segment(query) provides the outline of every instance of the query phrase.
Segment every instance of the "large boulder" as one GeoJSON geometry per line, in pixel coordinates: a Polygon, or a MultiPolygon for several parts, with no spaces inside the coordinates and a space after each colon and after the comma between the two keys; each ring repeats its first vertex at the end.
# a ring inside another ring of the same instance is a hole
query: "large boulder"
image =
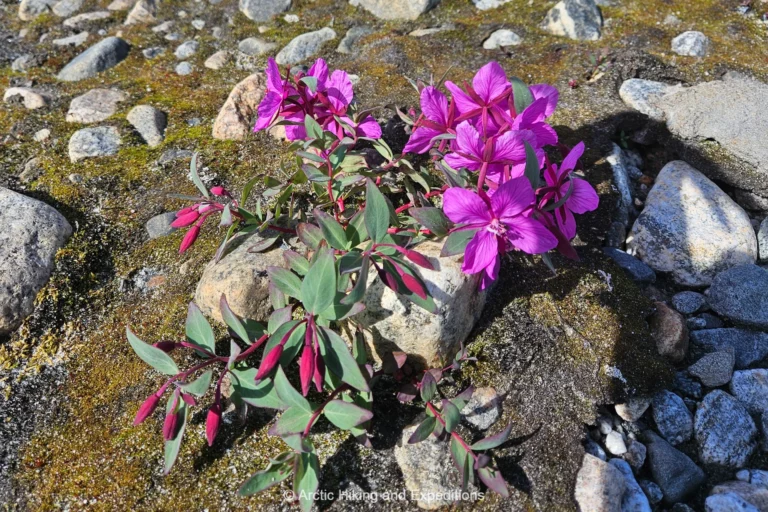
{"type": "Polygon", "coordinates": [[[115,66],[127,57],[130,47],[127,42],[117,37],[107,37],[89,48],[80,54],[67,64],[58,74],[57,78],[62,81],[78,81],[95,76],[99,73],[115,66]]]}
{"type": "Polygon", "coordinates": [[[54,267],[54,257],[72,233],[72,228],[65,218],[52,207],[42,202],[0,187],[0,223],[3,227],[0,231],[0,336],[8,335],[17,328],[21,323],[34,309],[35,299],[39,291],[47,282],[54,267]]]}
{"type": "Polygon", "coordinates": [[[236,85],[232,90],[214,122],[212,136],[217,139],[228,140],[242,140],[251,132],[257,118],[258,106],[266,92],[266,79],[264,74],[259,72],[251,75],[236,85]]]}
{"type": "Polygon", "coordinates": [[[440,0],[349,0],[349,3],[354,6],[359,6],[370,12],[378,18],[386,20],[394,20],[399,19],[414,20],[438,4],[440,0]]]}
{"type": "Polygon", "coordinates": [[[711,181],[691,166],[681,161],[673,161],[664,166],[648,196],[645,208],[634,224],[627,240],[627,252],[639,258],[658,272],[669,272],[677,283],[692,287],[709,285],[718,273],[732,267],[755,262],[757,255],[757,243],[755,233],[748,216],[733,200],[711,181]]]}

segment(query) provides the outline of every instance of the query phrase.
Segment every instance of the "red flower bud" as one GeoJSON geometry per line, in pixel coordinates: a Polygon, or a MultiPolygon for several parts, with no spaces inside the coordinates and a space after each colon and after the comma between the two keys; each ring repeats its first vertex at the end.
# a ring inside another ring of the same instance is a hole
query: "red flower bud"
{"type": "Polygon", "coordinates": [[[405,256],[411,261],[424,268],[431,270],[435,270],[434,267],[427,257],[426,257],[420,253],[413,250],[406,250],[405,256]]]}
{"type": "Polygon", "coordinates": [[[199,213],[195,210],[181,214],[181,212],[177,213],[177,218],[170,225],[175,228],[179,228],[188,226],[196,221],[200,217],[199,213]]]}
{"type": "Polygon", "coordinates": [[[313,379],[316,389],[321,394],[323,390],[324,377],[325,371],[324,362],[321,354],[318,349],[315,353],[314,378],[313,379]]]}
{"type": "Polygon", "coordinates": [[[169,341],[161,341],[153,344],[154,347],[159,349],[167,353],[169,353],[174,350],[177,346],[177,343],[169,341]]]}
{"type": "Polygon", "coordinates": [[[401,278],[404,284],[410,291],[418,296],[423,299],[427,298],[426,291],[419,281],[415,278],[409,274],[402,272],[401,278]]]}
{"type": "Polygon", "coordinates": [[[300,367],[300,378],[303,396],[307,396],[315,371],[315,356],[313,348],[311,345],[305,345],[301,357],[299,365],[300,367]]]}
{"type": "Polygon", "coordinates": [[[192,245],[193,245],[200,231],[200,225],[194,225],[189,230],[184,237],[180,246],[179,252],[180,254],[184,252],[192,245]]]}
{"type": "Polygon", "coordinates": [[[210,445],[211,447],[220,428],[222,413],[221,402],[215,402],[208,412],[206,422],[206,436],[209,447],[210,445]]]}
{"type": "Polygon", "coordinates": [[[182,393],[181,396],[183,400],[187,405],[191,406],[195,406],[196,402],[193,396],[187,393],[182,393]]]}
{"type": "Polygon", "coordinates": [[[277,365],[282,354],[283,350],[283,345],[281,344],[276,346],[267,354],[263,358],[254,381],[263,380],[266,376],[270,374],[277,365]]]}
{"type": "Polygon", "coordinates": [[[210,189],[211,193],[217,196],[222,196],[226,195],[226,191],[224,187],[220,186],[215,186],[210,189]]]}
{"type": "Polygon", "coordinates": [[[179,422],[179,412],[175,410],[177,408],[173,407],[172,411],[166,415],[163,427],[163,436],[166,441],[174,439],[177,433],[179,422]]]}
{"type": "Polygon", "coordinates": [[[152,414],[158,405],[160,398],[160,396],[156,393],[147,398],[145,401],[140,407],[137,413],[133,424],[138,425],[142,423],[148,417],[152,414]]]}
{"type": "Polygon", "coordinates": [[[176,212],[176,216],[177,218],[181,216],[189,213],[195,211],[197,211],[199,207],[199,204],[194,204],[194,205],[184,208],[176,212]]]}

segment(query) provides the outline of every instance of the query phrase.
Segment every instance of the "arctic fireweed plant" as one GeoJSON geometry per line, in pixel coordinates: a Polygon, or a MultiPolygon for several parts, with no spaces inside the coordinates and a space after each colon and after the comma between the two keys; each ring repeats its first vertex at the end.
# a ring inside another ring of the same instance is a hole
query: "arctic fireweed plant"
{"type": "Polygon", "coordinates": [[[432,261],[419,252],[418,244],[426,239],[444,240],[443,256],[463,254],[463,272],[476,276],[478,287],[487,288],[499,275],[502,257],[513,250],[538,255],[552,268],[547,252],[554,249],[573,259],[577,256],[570,244],[576,230],[574,216],[597,208],[598,196],[590,185],[574,173],[585,145],[558,148],[565,156],[559,165],[552,163],[544,148],[558,145],[558,136],[546,120],[555,110],[559,92],[549,85],[526,86],[516,78],[509,79],[499,64],[492,61],[479,70],[471,84],[445,83],[450,99],[435,85],[411,82],[420,93],[421,113],[396,111],[412,130],[402,155],[394,156],[371,112],[355,104],[350,76],[340,69],[330,73],[322,58],[306,71],[282,73],[271,58],[266,69],[267,92],[259,107],[255,131],[282,126],[296,156],[297,170],[284,184],[271,177],[263,178],[266,189],[252,210],[246,205],[259,176],[248,182],[238,200],[221,185],[207,189],[197,174],[197,157],[191,162],[191,176],[201,195],[181,197],[195,202],[178,212],[174,227],[189,227],[180,247],[182,253],[193,245],[205,220],[215,215],[227,232],[215,258],[221,258],[232,238],[259,231],[259,242],[248,250],[264,251],[283,238],[299,237],[303,250],[284,250],[285,267],[268,267],[270,300],[273,310],[266,325],[236,316],[222,295],[219,308],[231,335],[229,354],[218,354],[213,330],[194,302],[189,305],[185,341],[145,344],[128,329],[128,340],[140,358],[170,378],[138,408],[136,426],[152,414],[163,395],[168,394],[163,430],[166,473],[176,460],[191,408],[213,387],[206,423],[207,443],[213,444],[223,417],[222,385],[227,375],[231,385],[230,401],[237,405],[275,409],[281,413],[268,432],[283,439],[287,449],[242,485],[240,495],[254,494],[292,477],[294,496],[304,510],[310,509],[322,475],[310,433],[321,416],[369,446],[367,429],[372,419],[373,388],[382,375],[391,374],[402,386],[397,396],[401,401],[423,400],[426,416],[409,441],[414,444],[433,436],[448,443],[465,488],[477,479],[489,489],[507,497],[507,486],[487,451],[507,441],[511,428],[471,444],[457,432],[461,410],[472,396],[472,387],[448,399],[439,388],[444,376],[471,360],[463,346],[448,367],[416,371],[406,363],[405,353],[387,353],[378,369],[368,362],[362,326],[354,319],[364,308],[365,290],[376,278],[404,298],[435,314],[436,305],[417,268],[434,269],[432,261]],[[439,187],[424,167],[416,169],[404,156],[427,153],[446,181],[439,187]],[[173,349],[190,349],[200,361],[182,372],[169,354],[173,349]],[[301,201],[312,207],[296,208],[301,201]]]}

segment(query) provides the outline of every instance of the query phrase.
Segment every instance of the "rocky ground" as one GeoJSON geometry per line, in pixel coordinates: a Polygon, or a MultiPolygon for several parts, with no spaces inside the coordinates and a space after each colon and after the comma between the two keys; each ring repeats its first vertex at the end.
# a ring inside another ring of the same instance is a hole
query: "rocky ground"
{"type": "MultiPolygon", "coordinates": [[[[303,65],[318,55],[357,76],[356,95],[366,105],[413,107],[418,99],[405,77],[466,79],[491,58],[528,83],[552,82],[561,93],[553,124],[566,145],[586,141],[585,175],[601,195],[601,209],[582,217],[576,244],[583,261],[571,263],[555,258],[558,275],[524,258],[508,263],[467,343],[478,362],[455,376],[457,389],[470,383],[483,389],[463,418],[469,437],[513,423],[513,439],[494,453],[512,492],[506,501],[492,495],[456,506],[489,510],[677,511],[768,511],[768,153],[766,149],[768,89],[768,4],[754,0],[582,0],[534,2],[527,0],[166,0],[23,0],[20,4],[3,0],[0,7],[0,386],[0,500],[9,510],[282,510],[281,488],[246,500],[234,494],[243,480],[281,450],[279,441],[265,434],[273,418],[257,410],[242,418],[232,410],[214,447],[205,445],[203,415],[195,416],[174,473],[163,478],[159,418],[134,428],[131,419],[156,380],[123,339],[126,324],[148,340],[180,337],[187,304],[216,248],[217,234],[211,226],[189,255],[177,256],[180,237],[168,224],[181,204],[166,195],[194,191],[186,175],[192,151],[200,151],[203,180],[238,190],[255,174],[282,178],[292,161],[279,139],[249,132],[263,89],[262,69],[269,55],[282,64],[303,65]]],[[[419,408],[397,403],[387,382],[377,393],[371,450],[328,429],[319,435],[324,491],[453,491],[460,483],[441,446],[404,444],[419,408]]],[[[427,497],[375,503],[343,499],[321,501],[320,509],[408,510],[449,504],[427,497]]],[[[407,136],[391,109],[375,112],[388,141],[397,151],[407,136]]]]}

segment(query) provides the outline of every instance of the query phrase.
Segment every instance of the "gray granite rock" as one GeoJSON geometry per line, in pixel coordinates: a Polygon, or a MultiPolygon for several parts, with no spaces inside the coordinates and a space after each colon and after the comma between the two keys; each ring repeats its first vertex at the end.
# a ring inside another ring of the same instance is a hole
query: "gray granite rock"
{"type": "Polygon", "coordinates": [[[761,222],[757,237],[758,241],[759,263],[768,263],[768,216],[761,222]]]}
{"type": "MultiPolygon", "coordinates": [[[[768,490],[762,486],[740,481],[724,482],[715,486],[710,493],[710,497],[726,494],[736,496],[756,509],[761,512],[768,510],[768,490]]],[[[746,509],[735,509],[738,510],[753,510],[748,508],[746,509]]],[[[716,508],[714,512],[720,512],[716,508]]]]}
{"type": "Polygon", "coordinates": [[[142,50],[143,56],[147,59],[153,59],[165,53],[166,48],[162,47],[152,47],[142,50]]]}
{"type": "Polygon", "coordinates": [[[673,445],[677,445],[690,439],[693,433],[693,416],[686,406],[682,399],[674,393],[665,390],[656,395],[653,399],[652,404],[652,414],[657,427],[660,433],[667,441],[673,445]]]}
{"type": "Polygon", "coordinates": [[[66,27],[76,29],[80,29],[88,25],[97,24],[93,22],[100,22],[112,16],[112,12],[103,10],[101,11],[95,11],[79,14],[66,19],[61,23],[66,27]]]}
{"type": "Polygon", "coordinates": [[[748,264],[729,269],[718,274],[713,281],[709,291],[709,303],[713,310],[737,324],[768,331],[768,270],[753,264],[748,264]]]}
{"type": "Polygon", "coordinates": [[[575,498],[581,510],[588,510],[592,512],[621,512],[622,499],[627,488],[626,481],[622,472],[614,465],[605,462],[586,453],[577,476],[575,491],[575,498]]]}
{"type": "Polygon", "coordinates": [[[605,452],[601,446],[591,439],[587,439],[584,444],[585,452],[586,453],[605,461],[607,460],[607,456],[605,452]]]}
{"type": "Polygon", "coordinates": [[[57,0],[22,0],[19,5],[18,16],[22,21],[29,21],[45,13],[50,11],[57,0]]]}
{"type": "Polygon", "coordinates": [[[230,53],[225,50],[220,50],[215,53],[206,59],[204,63],[204,67],[211,69],[216,70],[220,69],[225,66],[230,59],[230,53]]]}
{"type": "Polygon", "coordinates": [[[99,127],[86,128],[76,131],[69,140],[68,150],[70,159],[74,164],[86,158],[108,156],[114,155],[118,152],[121,142],[120,135],[118,129],[112,126],[101,126],[99,127]]]}
{"type": "Polygon", "coordinates": [[[472,0],[473,4],[480,10],[485,10],[494,9],[499,7],[511,1],[512,0],[472,0]]]}
{"type": "Polygon", "coordinates": [[[602,16],[600,10],[593,0],[562,0],[552,7],[542,23],[541,28],[555,35],[568,37],[577,40],[597,40],[601,38],[602,16]]]}
{"type": "Polygon", "coordinates": [[[701,384],[690,377],[684,370],[680,372],[676,372],[675,376],[673,380],[671,389],[680,394],[686,397],[698,400],[703,396],[703,389],[701,384]]]}
{"type": "Polygon", "coordinates": [[[649,480],[639,480],[638,483],[642,489],[645,493],[651,505],[655,505],[661,502],[663,498],[663,493],[660,487],[656,483],[649,480]]]}
{"type": "Polygon", "coordinates": [[[747,409],[751,414],[758,415],[768,413],[768,369],[737,370],[733,375],[729,387],[731,394],[737,398],[747,409]]]}
{"type": "Polygon", "coordinates": [[[355,52],[357,43],[364,37],[373,33],[374,29],[366,25],[358,25],[349,29],[337,48],[337,52],[344,54],[350,54],[355,52]]]}
{"type": "Polygon", "coordinates": [[[659,99],[669,92],[673,91],[677,88],[664,83],[641,79],[632,78],[623,82],[619,90],[619,95],[626,105],[648,116],[652,119],[661,121],[664,120],[665,115],[663,110],[659,108],[658,103],[659,99]]]}
{"type": "Polygon", "coordinates": [[[44,173],[44,169],[42,167],[40,157],[34,157],[25,163],[23,170],[19,175],[19,181],[24,184],[28,184],[35,180],[44,173]]]}
{"type": "Polygon", "coordinates": [[[723,321],[718,317],[709,313],[703,313],[695,317],[687,318],[687,325],[689,330],[716,329],[724,327],[723,321]]]}
{"type": "Polygon", "coordinates": [[[76,57],[71,61],[61,70],[57,76],[58,79],[64,81],[77,81],[92,77],[103,71],[115,66],[127,57],[130,47],[124,40],[117,37],[107,37],[89,48],[76,57]]]}
{"type": "Polygon", "coordinates": [[[72,99],[66,117],[66,121],[86,124],[98,122],[105,120],[114,115],[118,107],[118,103],[125,101],[129,97],[126,93],[122,91],[114,89],[92,89],[83,94],[72,99]]]}
{"type": "Polygon", "coordinates": [[[291,7],[291,0],[239,0],[239,8],[242,13],[250,19],[257,22],[265,22],[269,21],[275,16],[287,10],[291,7]]]}
{"type": "Polygon", "coordinates": [[[138,0],[129,13],[123,25],[146,24],[154,23],[156,21],[157,7],[155,0],[138,0]]]}
{"type": "Polygon", "coordinates": [[[707,299],[703,294],[692,291],[683,291],[674,295],[671,300],[673,305],[678,312],[687,315],[693,314],[707,309],[707,299]]]}
{"type": "Polygon", "coordinates": [[[644,431],[647,442],[646,445],[648,450],[647,459],[647,464],[655,481],[663,491],[665,503],[672,504],[680,502],[693,493],[705,482],[706,477],[702,469],[697,466],[688,456],[676,449],[663,439],[651,431],[644,431]]]}
{"type": "Polygon", "coordinates": [[[54,46],[71,46],[75,47],[80,46],[86,42],[89,36],[89,32],[85,31],[76,34],[71,36],[55,39],[51,41],[54,46]]]}
{"type": "Polygon", "coordinates": [[[511,30],[507,29],[500,29],[493,32],[483,43],[483,48],[487,50],[494,50],[499,48],[519,45],[522,41],[522,39],[518,34],[511,30]]]}
{"type": "Polygon", "coordinates": [[[653,269],[635,257],[619,249],[611,247],[604,247],[603,252],[609,257],[631,277],[634,281],[642,284],[653,283],[656,279],[656,275],[653,269]]]}
{"type": "Polygon", "coordinates": [[[167,117],[165,113],[158,109],[149,105],[137,105],[127,114],[127,119],[135,128],[150,147],[155,147],[159,145],[163,142],[165,129],[167,125],[167,117]]]}
{"type": "Polygon", "coordinates": [[[691,166],[681,161],[673,161],[664,166],[646,200],[645,208],[634,224],[627,241],[627,252],[642,260],[657,272],[669,272],[677,283],[688,286],[707,286],[717,274],[731,267],[754,262],[757,256],[757,241],[748,216],[733,200],[711,181],[691,166]]]}
{"type": "Polygon", "coordinates": [[[172,227],[171,224],[176,218],[175,212],[170,212],[157,215],[148,220],[145,227],[150,239],[154,239],[166,236],[176,231],[176,228],[172,227]]]}
{"type": "Polygon", "coordinates": [[[196,54],[199,48],[199,42],[195,40],[190,40],[185,42],[178,46],[174,53],[177,58],[181,60],[189,59],[191,57],[196,54]]]}
{"type": "Polygon", "coordinates": [[[256,37],[250,37],[240,41],[238,44],[238,50],[249,56],[260,56],[268,53],[275,49],[277,45],[256,37]]]}
{"type": "Polygon", "coordinates": [[[64,18],[70,17],[71,16],[81,9],[82,5],[83,7],[84,0],[59,0],[54,4],[52,8],[52,12],[57,16],[64,18]]]}
{"type": "Polygon", "coordinates": [[[26,87],[11,87],[4,92],[3,99],[4,103],[15,103],[15,102],[23,104],[26,109],[31,110],[39,109],[48,105],[50,98],[47,94],[41,91],[26,87]]]}
{"type": "Polygon", "coordinates": [[[54,257],[72,233],[72,228],[65,218],[52,207],[42,202],[4,188],[0,187],[0,223],[3,227],[0,231],[0,336],[5,336],[17,329],[24,319],[34,311],[36,295],[47,282],[54,267],[54,257]]]}
{"type": "Polygon", "coordinates": [[[635,439],[629,438],[626,443],[627,449],[626,453],[623,454],[622,458],[627,461],[632,468],[639,470],[644,464],[647,454],[647,449],[645,445],[635,439]]]}
{"type": "Polygon", "coordinates": [[[259,71],[247,77],[234,87],[218,114],[213,126],[212,135],[215,139],[228,140],[242,140],[250,134],[256,119],[258,106],[264,96],[266,89],[266,76],[259,71]]]}
{"type": "Polygon", "coordinates": [[[718,387],[727,384],[731,379],[735,362],[735,350],[730,347],[724,350],[710,353],[705,355],[693,365],[689,367],[688,371],[692,375],[699,378],[704,386],[709,387],[718,387]]]}
{"type": "Polygon", "coordinates": [[[735,493],[729,492],[709,496],[705,501],[705,512],[760,512],[755,506],[747,502],[735,493]]]}
{"type": "Polygon", "coordinates": [[[474,427],[481,430],[486,430],[496,423],[500,417],[501,413],[501,398],[494,388],[488,387],[476,388],[469,401],[461,411],[464,421],[474,427]]]}
{"type": "MultiPolygon", "coordinates": [[[[761,450],[764,452],[768,452],[768,413],[764,412],[761,416],[760,420],[761,444],[761,450]]],[[[768,487],[768,475],[765,481],[768,487]]]]}
{"type": "Polygon", "coordinates": [[[650,504],[642,489],[636,480],[630,466],[626,461],[619,459],[611,459],[609,463],[621,472],[625,480],[626,488],[621,501],[621,512],[651,512],[650,504]]]}
{"type": "Polygon", "coordinates": [[[703,33],[696,31],[687,31],[675,37],[672,41],[672,51],[683,56],[689,56],[702,57],[708,54],[710,47],[710,40],[703,33]]]}
{"type": "Polygon", "coordinates": [[[761,332],[737,328],[725,328],[721,329],[710,329],[691,332],[690,339],[695,345],[707,352],[723,350],[727,347],[732,347],[735,351],[735,369],[744,369],[768,356],[768,334],[761,332]]]}
{"type": "Polygon", "coordinates": [[[192,74],[194,71],[194,67],[189,61],[184,61],[177,64],[175,68],[176,73],[181,76],[186,76],[192,74]]]}
{"type": "Polygon", "coordinates": [[[292,40],[276,55],[275,60],[279,65],[290,65],[297,64],[317,54],[325,43],[330,41],[336,38],[336,32],[327,26],[319,30],[302,34],[296,37],[292,40]]]}
{"type": "Polygon", "coordinates": [[[360,6],[378,18],[386,20],[396,20],[400,19],[409,20],[415,20],[421,15],[437,5],[441,0],[348,0],[352,6],[360,6]]]}
{"type": "Polygon", "coordinates": [[[624,403],[615,405],[615,410],[618,416],[624,420],[630,422],[635,422],[639,420],[651,404],[651,399],[646,397],[632,397],[624,403]]]}
{"type": "Polygon", "coordinates": [[[624,455],[627,451],[627,447],[622,434],[617,431],[613,430],[607,434],[604,443],[607,451],[615,456],[619,456],[624,455]]]}
{"type": "Polygon", "coordinates": [[[721,390],[714,390],[704,397],[697,409],[694,421],[694,430],[699,452],[699,459],[706,464],[715,464],[727,467],[741,468],[745,466],[756,447],[757,429],[746,408],[737,399],[721,390]]]}

